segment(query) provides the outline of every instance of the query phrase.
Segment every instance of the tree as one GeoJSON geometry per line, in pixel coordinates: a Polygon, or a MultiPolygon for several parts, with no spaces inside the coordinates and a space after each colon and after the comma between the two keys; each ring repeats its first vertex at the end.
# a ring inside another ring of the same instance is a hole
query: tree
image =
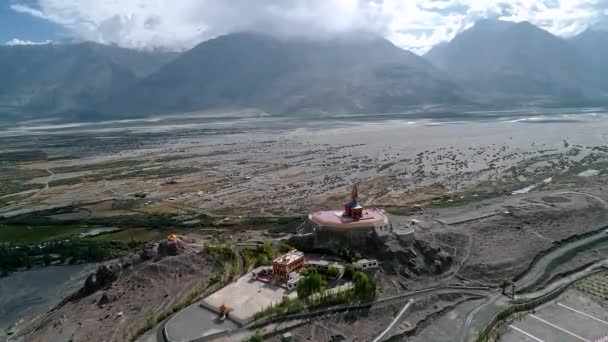
{"type": "Polygon", "coordinates": [[[338,268],[332,265],[328,268],[327,272],[327,276],[331,278],[334,278],[338,276],[339,272],[338,268]]]}
{"type": "Polygon", "coordinates": [[[339,252],[340,257],[346,260],[347,261],[351,262],[352,260],[351,253],[349,249],[344,247],[342,247],[339,252]]]}
{"type": "Polygon", "coordinates": [[[308,275],[299,281],[296,288],[298,296],[298,298],[305,298],[314,293],[321,291],[324,286],[324,281],[322,275],[315,270],[309,270],[308,275]]]}
{"type": "Polygon", "coordinates": [[[292,250],[292,247],[287,244],[283,242],[281,242],[278,248],[281,253],[286,253],[292,250]]]}
{"type": "Polygon", "coordinates": [[[255,334],[249,340],[249,342],[263,342],[264,340],[262,335],[260,331],[258,329],[255,334]]]}
{"type": "Polygon", "coordinates": [[[347,264],[345,267],[344,273],[344,277],[349,278],[347,279],[352,279],[354,274],[354,266],[351,264],[347,264]]]}
{"type": "Polygon", "coordinates": [[[371,278],[365,273],[361,272],[355,272],[353,277],[354,289],[354,293],[355,297],[362,299],[370,299],[374,297],[376,290],[376,286],[375,281],[371,278]]]}
{"type": "Polygon", "coordinates": [[[270,261],[267,255],[265,254],[259,254],[256,258],[256,266],[261,266],[270,265],[270,261]]]}
{"type": "Polygon", "coordinates": [[[44,265],[48,266],[49,265],[50,265],[52,261],[52,257],[48,254],[44,254],[43,257],[43,261],[44,265]]]}
{"type": "Polygon", "coordinates": [[[503,278],[501,281],[499,286],[501,289],[502,294],[504,295],[506,294],[506,290],[510,285],[511,287],[512,281],[506,278],[503,278]]]}
{"type": "Polygon", "coordinates": [[[275,256],[275,250],[273,246],[267,241],[266,241],[263,246],[263,253],[267,255],[269,259],[273,259],[275,256]]]}

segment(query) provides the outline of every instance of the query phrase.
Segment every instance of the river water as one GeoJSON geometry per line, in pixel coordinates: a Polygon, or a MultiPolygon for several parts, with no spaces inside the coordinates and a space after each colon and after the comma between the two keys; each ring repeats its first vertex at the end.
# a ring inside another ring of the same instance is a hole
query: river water
{"type": "Polygon", "coordinates": [[[530,108],[524,109],[493,111],[471,111],[413,112],[399,113],[335,115],[330,114],[290,115],[275,116],[266,114],[252,115],[251,113],[223,114],[155,116],[143,118],[90,122],[58,122],[50,120],[40,121],[24,121],[8,125],[0,126],[0,137],[48,134],[93,133],[105,133],[110,134],[118,132],[147,133],[187,130],[203,130],[216,133],[232,130],[257,131],[301,129],[313,130],[356,127],[362,125],[388,125],[392,127],[401,126],[427,126],[464,124],[475,122],[501,122],[507,124],[533,124],[590,122],[608,118],[607,108],[551,108],[530,108]]]}
{"type": "Polygon", "coordinates": [[[53,266],[13,273],[6,277],[0,278],[0,341],[2,341],[5,330],[24,317],[43,313],[58,304],[63,298],[76,291],[81,287],[87,275],[91,273],[97,265],[94,264],[81,264],[77,265],[53,266]]]}

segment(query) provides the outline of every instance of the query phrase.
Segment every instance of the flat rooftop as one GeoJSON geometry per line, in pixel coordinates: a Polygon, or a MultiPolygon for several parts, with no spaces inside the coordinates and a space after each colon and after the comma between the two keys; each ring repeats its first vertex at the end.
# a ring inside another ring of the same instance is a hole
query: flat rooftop
{"type": "Polygon", "coordinates": [[[292,252],[287,253],[276,258],[272,261],[274,262],[285,265],[291,264],[299,259],[304,257],[304,253],[300,251],[290,251],[292,252]]]}
{"type": "Polygon", "coordinates": [[[309,219],[317,224],[326,227],[349,229],[347,228],[361,228],[372,227],[377,224],[383,224],[388,223],[388,219],[384,213],[384,212],[378,209],[364,209],[362,218],[356,221],[349,217],[342,217],[342,211],[320,211],[309,214],[309,219]]]}

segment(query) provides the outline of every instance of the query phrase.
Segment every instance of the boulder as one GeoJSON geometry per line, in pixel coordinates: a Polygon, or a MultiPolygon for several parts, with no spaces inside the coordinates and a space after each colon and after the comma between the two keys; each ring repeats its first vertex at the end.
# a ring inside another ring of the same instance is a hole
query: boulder
{"type": "Polygon", "coordinates": [[[109,303],[111,301],[110,299],[106,293],[103,293],[101,297],[97,303],[98,306],[102,306],[109,303]]]}
{"type": "Polygon", "coordinates": [[[156,255],[156,252],[154,248],[154,244],[146,244],[142,249],[139,254],[141,260],[144,261],[153,259],[156,255]]]}

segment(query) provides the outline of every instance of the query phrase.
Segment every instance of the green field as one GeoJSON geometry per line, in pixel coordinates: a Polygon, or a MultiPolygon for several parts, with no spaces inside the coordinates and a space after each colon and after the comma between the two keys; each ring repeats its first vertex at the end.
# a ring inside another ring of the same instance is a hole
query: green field
{"type": "Polygon", "coordinates": [[[13,225],[0,225],[0,242],[23,243],[36,243],[64,237],[68,237],[85,232],[89,229],[87,226],[77,225],[63,225],[41,226],[13,225]]]}
{"type": "MultiPolygon", "coordinates": [[[[84,225],[62,225],[40,226],[12,225],[0,225],[0,242],[16,243],[25,244],[29,243],[33,244],[48,241],[77,236],[95,228],[84,225]]],[[[128,228],[123,230],[107,233],[103,233],[93,237],[88,237],[87,239],[103,241],[129,241],[133,240],[142,242],[161,239],[166,237],[170,232],[164,229],[136,228],[128,228]]]]}
{"type": "Polygon", "coordinates": [[[131,228],[105,234],[101,234],[91,238],[97,240],[111,240],[130,241],[132,240],[146,242],[144,241],[158,240],[166,237],[170,233],[168,230],[164,230],[144,228],[131,228]]]}

